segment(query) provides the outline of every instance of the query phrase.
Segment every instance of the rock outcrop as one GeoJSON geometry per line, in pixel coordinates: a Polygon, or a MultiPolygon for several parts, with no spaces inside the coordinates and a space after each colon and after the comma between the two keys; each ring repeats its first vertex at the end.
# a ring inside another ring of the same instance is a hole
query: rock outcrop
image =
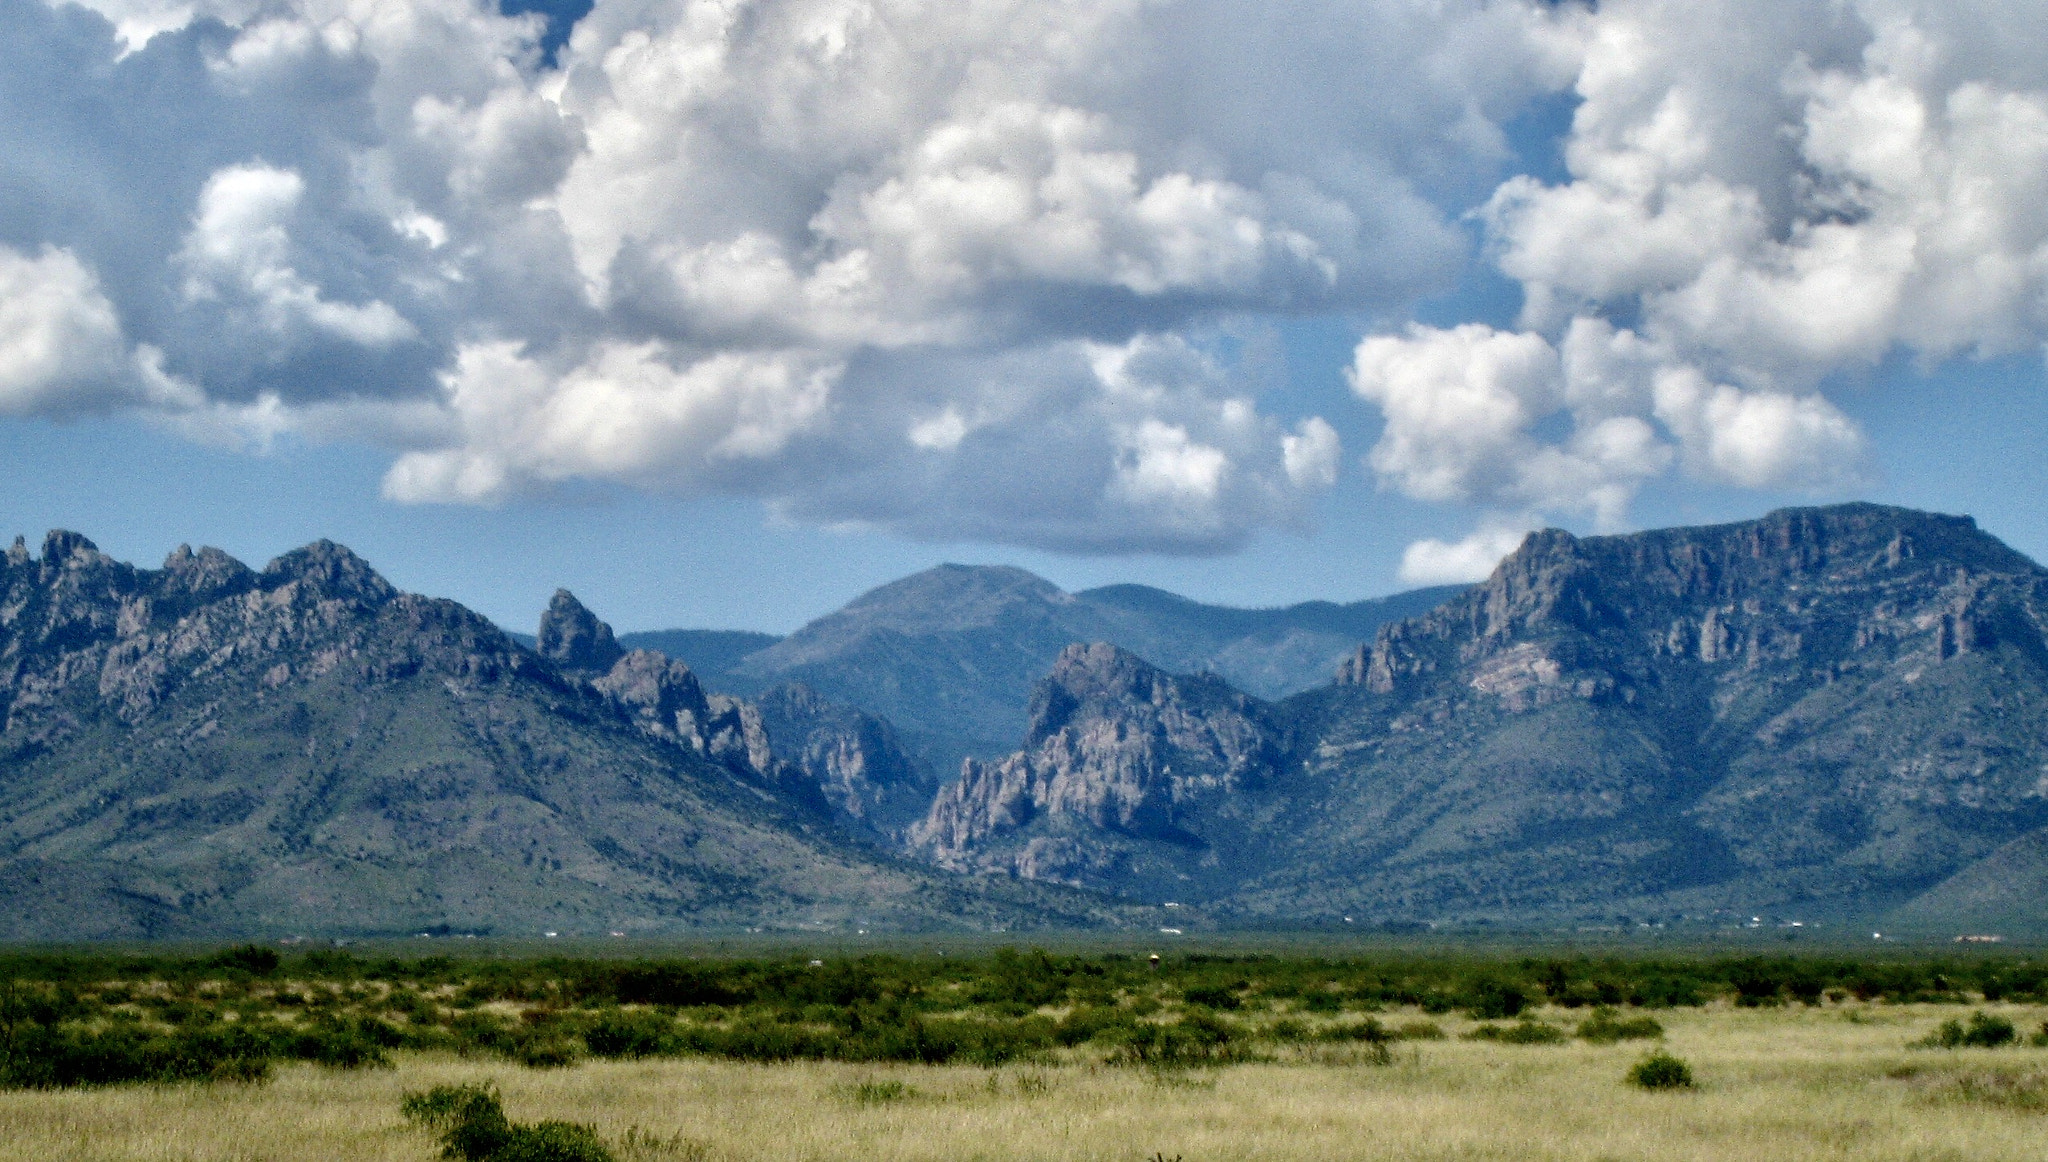
{"type": "Polygon", "coordinates": [[[944,790],[908,837],[912,850],[958,870],[996,871],[1132,893],[1244,874],[1245,868],[1225,842],[1285,754],[1284,734],[1270,722],[1264,705],[1210,677],[1173,677],[1111,644],[1070,645],[1035,692],[1024,750],[998,762],[966,761],[960,779],[944,790]]]}
{"type": "Polygon", "coordinates": [[[601,621],[566,589],[557,589],[540,621],[535,648],[542,657],[565,669],[593,673],[608,672],[624,654],[609,625],[601,621]]]}

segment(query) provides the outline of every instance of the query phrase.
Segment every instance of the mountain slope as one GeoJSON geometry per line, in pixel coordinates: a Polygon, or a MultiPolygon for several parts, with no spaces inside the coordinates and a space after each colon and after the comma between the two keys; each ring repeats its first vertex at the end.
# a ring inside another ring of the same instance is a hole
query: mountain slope
{"type": "MultiPolygon", "coordinates": [[[[503,932],[665,930],[706,924],[784,926],[862,922],[904,927],[1090,923],[1103,915],[1086,902],[1022,885],[959,883],[846,845],[820,809],[752,769],[650,729],[619,668],[656,665],[654,655],[612,657],[619,647],[565,604],[541,642],[567,662],[612,663],[616,689],[527,651],[462,606],[398,592],[346,549],[322,541],[254,571],[213,550],[175,552],[160,571],[139,570],[107,558],[77,534],[51,533],[38,560],[18,541],[0,564],[0,936],[26,938],[402,931],[433,927],[503,932]]],[[[674,692],[688,672],[660,674],[674,692]]]]}
{"type": "MultiPolygon", "coordinates": [[[[1262,772],[1246,771],[1227,795],[1185,802],[1183,831],[1229,836],[1236,877],[1188,873],[1188,888],[1220,914],[1267,921],[1314,921],[1342,914],[1409,920],[1563,921],[1614,916],[1705,916],[1729,909],[1875,915],[1931,892],[1913,914],[1940,914],[1950,896],[1984,913],[1998,877],[1964,873],[1995,853],[2021,882],[2038,877],[2034,837],[2048,824],[2048,573],[1962,519],[1866,505],[1783,511],[1743,524],[1580,539],[1555,530],[1532,535],[1487,581],[1423,616],[1386,625],[1343,666],[1340,685],[1240,711],[1292,744],[1262,772]]],[[[945,845],[944,858],[961,867],[1006,858],[1029,830],[1080,834],[1080,846],[1126,842],[1120,829],[1053,805],[1020,830],[991,827],[945,845]]],[[[1160,703],[1138,696],[1094,704],[1088,737],[1142,737],[1160,703]]],[[[1114,784],[1130,764],[1129,750],[1076,760],[1060,777],[1077,784],[1114,784]]],[[[1158,880],[1098,864],[1093,884],[1143,898],[1158,880]]],[[[995,770],[1042,765],[1042,740],[995,770]]],[[[936,809],[921,835],[950,822],[936,809]]],[[[1181,758],[1154,755],[1159,775],[1181,758]]]]}

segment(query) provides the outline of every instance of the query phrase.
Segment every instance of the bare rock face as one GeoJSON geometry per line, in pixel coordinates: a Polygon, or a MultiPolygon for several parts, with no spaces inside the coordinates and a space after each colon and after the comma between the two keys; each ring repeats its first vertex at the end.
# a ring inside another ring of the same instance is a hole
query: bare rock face
{"type": "Polygon", "coordinates": [[[541,619],[537,633],[536,650],[542,657],[566,669],[601,674],[610,670],[624,654],[609,625],[601,621],[566,589],[557,589],[541,619]]]}
{"type": "Polygon", "coordinates": [[[909,831],[910,847],[945,866],[1137,891],[1139,884],[1163,886],[1199,875],[1206,880],[1235,871],[1234,851],[1218,847],[1286,753],[1282,734],[1270,721],[1264,705],[1210,677],[1171,677],[1114,645],[1070,645],[1035,692],[1025,749],[996,763],[966,762],[960,780],[942,792],[925,818],[909,831]]]}
{"type": "Polygon", "coordinates": [[[892,847],[899,843],[906,828],[926,813],[939,786],[930,771],[912,755],[890,723],[830,699],[801,684],[792,683],[766,691],[754,704],[773,753],[802,770],[827,802],[842,825],[855,835],[892,847]]]}

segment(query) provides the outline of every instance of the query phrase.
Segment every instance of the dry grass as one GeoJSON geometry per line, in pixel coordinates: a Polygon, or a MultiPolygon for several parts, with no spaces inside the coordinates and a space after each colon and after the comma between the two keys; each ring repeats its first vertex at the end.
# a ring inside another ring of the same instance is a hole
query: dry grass
{"type": "MultiPolygon", "coordinates": [[[[449,1081],[495,1080],[515,1119],[561,1118],[594,1123],[626,1161],[669,1159],[691,1162],[1140,1162],[1160,1154],[1188,1162],[1488,1159],[1691,1162],[1866,1159],[1922,1162],[2040,1158],[2048,1120],[2048,1049],[1934,1051],[1906,1047],[1955,1012],[1954,1008],[1854,1006],[1663,1012],[1667,1049],[1691,1063],[1700,1088],[1684,1093],[1642,1093],[1621,1083],[1644,1044],[1520,1046],[1456,1040],[1469,1023],[1445,1021],[1451,1040],[1398,1045],[1392,1065],[1368,1066],[1322,1046],[1270,1063],[1167,1076],[1076,1062],[1000,1069],[814,1064],[763,1066],[694,1060],[591,1064],[546,1072],[438,1055],[402,1056],[396,1070],[344,1073],[296,1064],[264,1085],[143,1087],[0,1095],[0,1160],[364,1160],[422,1162],[436,1155],[431,1139],[399,1121],[400,1092],[449,1081]]],[[[2044,1012],[2015,1006],[1996,1008],[2026,1029],[2039,1028],[2044,1012]]]]}

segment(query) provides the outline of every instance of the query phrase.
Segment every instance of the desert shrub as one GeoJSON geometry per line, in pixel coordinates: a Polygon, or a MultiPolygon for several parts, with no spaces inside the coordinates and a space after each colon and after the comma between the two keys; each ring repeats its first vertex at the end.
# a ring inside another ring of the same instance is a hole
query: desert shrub
{"type": "Polygon", "coordinates": [[[1242,1002],[1233,986],[1217,984],[1190,986],[1182,991],[1184,1003],[1210,1008],[1232,1010],[1239,1008],[1242,1002]]]}
{"type": "Polygon", "coordinates": [[[1311,1030],[1302,1022],[1292,1018],[1282,1018],[1265,1029],[1264,1035],[1274,1041],[1285,1044],[1299,1043],[1311,1039],[1311,1030]]]}
{"type": "Polygon", "coordinates": [[[1443,1029],[1436,1022],[1425,1020],[1417,1020],[1402,1023],[1392,1031],[1393,1037],[1398,1040],[1427,1041],[1444,1040],[1446,1035],[1443,1029]]]}
{"type": "Polygon", "coordinates": [[[1564,1030],[1549,1024],[1526,1018],[1511,1024],[1482,1023],[1466,1034],[1466,1039],[1492,1041],[1505,1044],[1528,1045],[1562,1044],[1569,1039],[1564,1030]]]}
{"type": "Polygon", "coordinates": [[[1657,1050],[1633,1065],[1626,1076],[1629,1083],[1648,1090],[1691,1089],[1695,1083],[1689,1066],[1680,1059],[1662,1051],[1657,1050]]]}
{"type": "Polygon", "coordinates": [[[1175,1023],[1140,1023],[1118,1030],[1114,1037],[1110,1061],[1119,1064],[1171,1068],[1222,1063],[1242,1056],[1236,1029],[1202,1012],[1192,1012],[1175,1023]]]}
{"type": "Polygon", "coordinates": [[[1664,1031],[1662,1025],[1653,1018],[1646,1016],[1621,1019],[1612,1008],[1600,1007],[1576,1028],[1576,1036],[1594,1044],[1612,1044],[1624,1040],[1662,1038],[1664,1031]]]}
{"type": "Polygon", "coordinates": [[[1527,1005],[1528,996],[1519,984],[1486,976],[1473,983],[1468,992],[1463,1005],[1473,1018],[1480,1020],[1493,1020],[1518,1016],[1527,1005]]]}
{"type": "Polygon", "coordinates": [[[423,1093],[409,1092],[401,1098],[402,1116],[439,1133],[443,1157],[454,1162],[614,1162],[613,1156],[589,1126],[559,1121],[543,1121],[529,1126],[511,1122],[506,1116],[496,1089],[488,1085],[438,1086],[423,1093]]]}
{"type": "Polygon", "coordinates": [[[1391,1043],[1396,1036],[1375,1018],[1367,1018],[1363,1023],[1327,1027],[1319,1032],[1318,1039],[1331,1042],[1344,1041],[1358,1043],[1366,1047],[1365,1059],[1370,1063],[1383,1065],[1392,1063],[1391,1043]]]}
{"type": "Polygon", "coordinates": [[[1079,1006],[1060,1019],[1053,1028],[1052,1038],[1061,1046],[1074,1046],[1097,1038],[1109,1031],[1128,1027],[1135,1024],[1135,1017],[1127,1012],[1113,1007],[1079,1006]]]}
{"type": "Polygon", "coordinates": [[[539,1037],[523,1041],[514,1054],[515,1060],[530,1068],[542,1069],[567,1067],[575,1064],[581,1058],[578,1048],[574,1043],[563,1037],[539,1037]]]}
{"type": "Polygon", "coordinates": [[[1946,1021],[1935,1031],[1914,1044],[1921,1047],[1955,1049],[1965,1047],[1981,1047],[1992,1048],[2014,1043],[2019,1034],[2010,1020],[1977,1011],[1972,1013],[1967,1024],[1953,1019],[1946,1021]]]}
{"type": "Polygon", "coordinates": [[[1308,993],[1301,998],[1300,1006],[1303,1011],[1311,1013],[1326,1014],[1336,1013],[1342,1010],[1342,998],[1334,993],[1321,988],[1308,993]]]}
{"type": "Polygon", "coordinates": [[[1367,1018],[1363,1022],[1326,1026],[1317,1032],[1317,1039],[1330,1042],[1356,1041],[1374,1043],[1379,1043],[1392,1040],[1393,1036],[1384,1024],[1376,1018],[1367,1018]]]}
{"type": "Polygon", "coordinates": [[[275,950],[251,944],[225,950],[215,954],[204,962],[207,967],[241,971],[255,977],[269,977],[275,974],[283,959],[275,950]]]}
{"type": "Polygon", "coordinates": [[[326,1015],[283,1036],[280,1050],[291,1057],[340,1068],[385,1068],[391,1065],[387,1050],[408,1045],[408,1037],[392,1026],[372,1018],[350,1018],[334,1015],[326,1015]]]}
{"type": "Polygon", "coordinates": [[[914,1095],[915,1091],[899,1080],[886,1079],[882,1080],[863,1080],[847,1088],[847,1096],[857,1104],[864,1105],[884,1104],[904,1100],[914,1095]]]}
{"type": "Polygon", "coordinates": [[[667,1051],[674,1022],[660,1014],[648,1012],[630,1013],[615,1010],[599,1015],[583,1032],[584,1042],[592,1055],[607,1058],[639,1058],[659,1055],[667,1051]]]}
{"type": "Polygon", "coordinates": [[[69,1026],[22,1023],[7,1030],[6,1040],[0,1043],[0,1085],[9,1088],[52,1088],[105,1085],[133,1082],[256,1081],[267,1077],[273,1047],[260,1033],[235,1025],[211,1025],[158,1035],[127,1024],[96,1031],[69,1026]]]}

